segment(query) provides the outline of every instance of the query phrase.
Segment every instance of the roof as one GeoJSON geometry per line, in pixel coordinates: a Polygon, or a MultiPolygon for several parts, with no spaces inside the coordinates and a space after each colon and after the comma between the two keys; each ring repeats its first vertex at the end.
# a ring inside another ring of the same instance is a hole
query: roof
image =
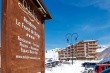
{"type": "Polygon", "coordinates": [[[44,18],[47,19],[52,19],[52,18],[50,14],[47,9],[42,0],[32,0],[38,8],[39,6],[40,8],[43,12],[44,14],[44,18]]]}
{"type": "Polygon", "coordinates": [[[83,40],[76,43],[76,44],[84,42],[86,43],[87,42],[97,42],[97,40],[83,40]]]}
{"type": "Polygon", "coordinates": [[[84,42],[91,42],[96,41],[98,40],[84,40],[84,42]]]}
{"type": "Polygon", "coordinates": [[[110,64],[98,64],[96,65],[106,66],[110,66],[110,64]]]}

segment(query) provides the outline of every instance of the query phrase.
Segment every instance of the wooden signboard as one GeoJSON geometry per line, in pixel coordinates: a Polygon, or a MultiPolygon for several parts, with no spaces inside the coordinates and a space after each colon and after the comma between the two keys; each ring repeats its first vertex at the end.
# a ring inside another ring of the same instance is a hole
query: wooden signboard
{"type": "Polygon", "coordinates": [[[44,26],[43,24],[45,19],[49,19],[51,18],[48,13],[41,1],[37,0],[2,0],[3,2],[3,15],[2,20],[3,18],[2,31],[2,46],[1,44],[2,52],[2,73],[44,73],[45,71],[45,63],[44,65],[45,60],[44,56],[45,52],[44,46],[45,48],[44,37],[44,26]]]}

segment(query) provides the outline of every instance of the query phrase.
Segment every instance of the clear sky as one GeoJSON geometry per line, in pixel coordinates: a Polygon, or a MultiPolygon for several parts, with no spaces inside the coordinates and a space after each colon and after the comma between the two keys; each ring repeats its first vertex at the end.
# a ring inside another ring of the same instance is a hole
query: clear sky
{"type": "MultiPolygon", "coordinates": [[[[63,48],[65,48],[69,43],[66,42],[66,37],[64,36],[68,33],[78,33],[79,37],[78,36],[78,41],[83,40],[98,40],[98,43],[102,45],[110,45],[110,0],[43,0],[52,17],[52,19],[45,22],[45,42],[46,49],[63,48]]],[[[1,0],[0,1],[0,19],[1,17],[1,0]]],[[[1,19],[0,22],[1,24],[1,19]]],[[[74,44],[74,39],[73,42],[74,44]]]]}
{"type": "MultiPolygon", "coordinates": [[[[78,41],[83,40],[98,40],[98,43],[101,45],[110,45],[110,0],[43,0],[52,17],[52,20],[49,20],[45,22],[45,35],[46,49],[63,48],[65,48],[69,43],[66,42],[66,37],[64,36],[68,33],[78,33],[79,37],[78,36],[78,41]]],[[[73,42],[74,44],[74,41],[73,42]]]]}

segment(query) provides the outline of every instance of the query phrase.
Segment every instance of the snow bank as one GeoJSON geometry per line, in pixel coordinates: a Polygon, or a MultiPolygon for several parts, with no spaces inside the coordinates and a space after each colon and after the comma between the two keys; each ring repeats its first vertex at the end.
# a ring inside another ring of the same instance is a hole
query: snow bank
{"type": "Polygon", "coordinates": [[[82,73],[80,72],[84,71],[84,67],[81,66],[83,62],[84,63],[86,61],[74,61],[74,62],[73,66],[72,64],[64,64],[60,66],[54,67],[50,70],[48,69],[46,69],[46,73],[69,73],[67,72],[72,73],[82,73]]]}

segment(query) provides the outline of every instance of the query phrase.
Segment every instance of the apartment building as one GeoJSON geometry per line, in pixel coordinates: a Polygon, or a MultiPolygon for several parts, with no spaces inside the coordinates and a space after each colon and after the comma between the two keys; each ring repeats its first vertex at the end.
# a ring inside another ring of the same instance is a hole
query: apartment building
{"type": "Polygon", "coordinates": [[[75,59],[76,57],[74,49],[75,51],[74,46],[75,45],[71,45],[71,47],[69,44],[69,46],[64,49],[63,49],[58,52],[59,54],[59,59],[62,60],[69,60],[73,58],[75,59]]]}
{"type": "Polygon", "coordinates": [[[67,53],[66,49],[61,49],[63,50],[58,51],[59,60],[66,60],[67,58],[67,53]]]}
{"type": "Polygon", "coordinates": [[[82,41],[78,42],[75,49],[76,49],[76,53],[78,53],[76,55],[77,59],[96,59],[97,58],[96,55],[97,55],[96,50],[98,47],[97,41],[95,40],[84,40],[86,41],[82,41]]]}
{"type": "Polygon", "coordinates": [[[77,59],[81,60],[85,59],[83,60],[88,59],[96,59],[97,58],[96,55],[97,54],[96,51],[97,47],[98,48],[97,44],[98,45],[96,40],[84,40],[86,41],[81,41],[77,43],[74,45],[73,45],[66,47],[67,48],[60,51],[59,52],[59,59],[66,59],[64,60],[77,59]]]}

